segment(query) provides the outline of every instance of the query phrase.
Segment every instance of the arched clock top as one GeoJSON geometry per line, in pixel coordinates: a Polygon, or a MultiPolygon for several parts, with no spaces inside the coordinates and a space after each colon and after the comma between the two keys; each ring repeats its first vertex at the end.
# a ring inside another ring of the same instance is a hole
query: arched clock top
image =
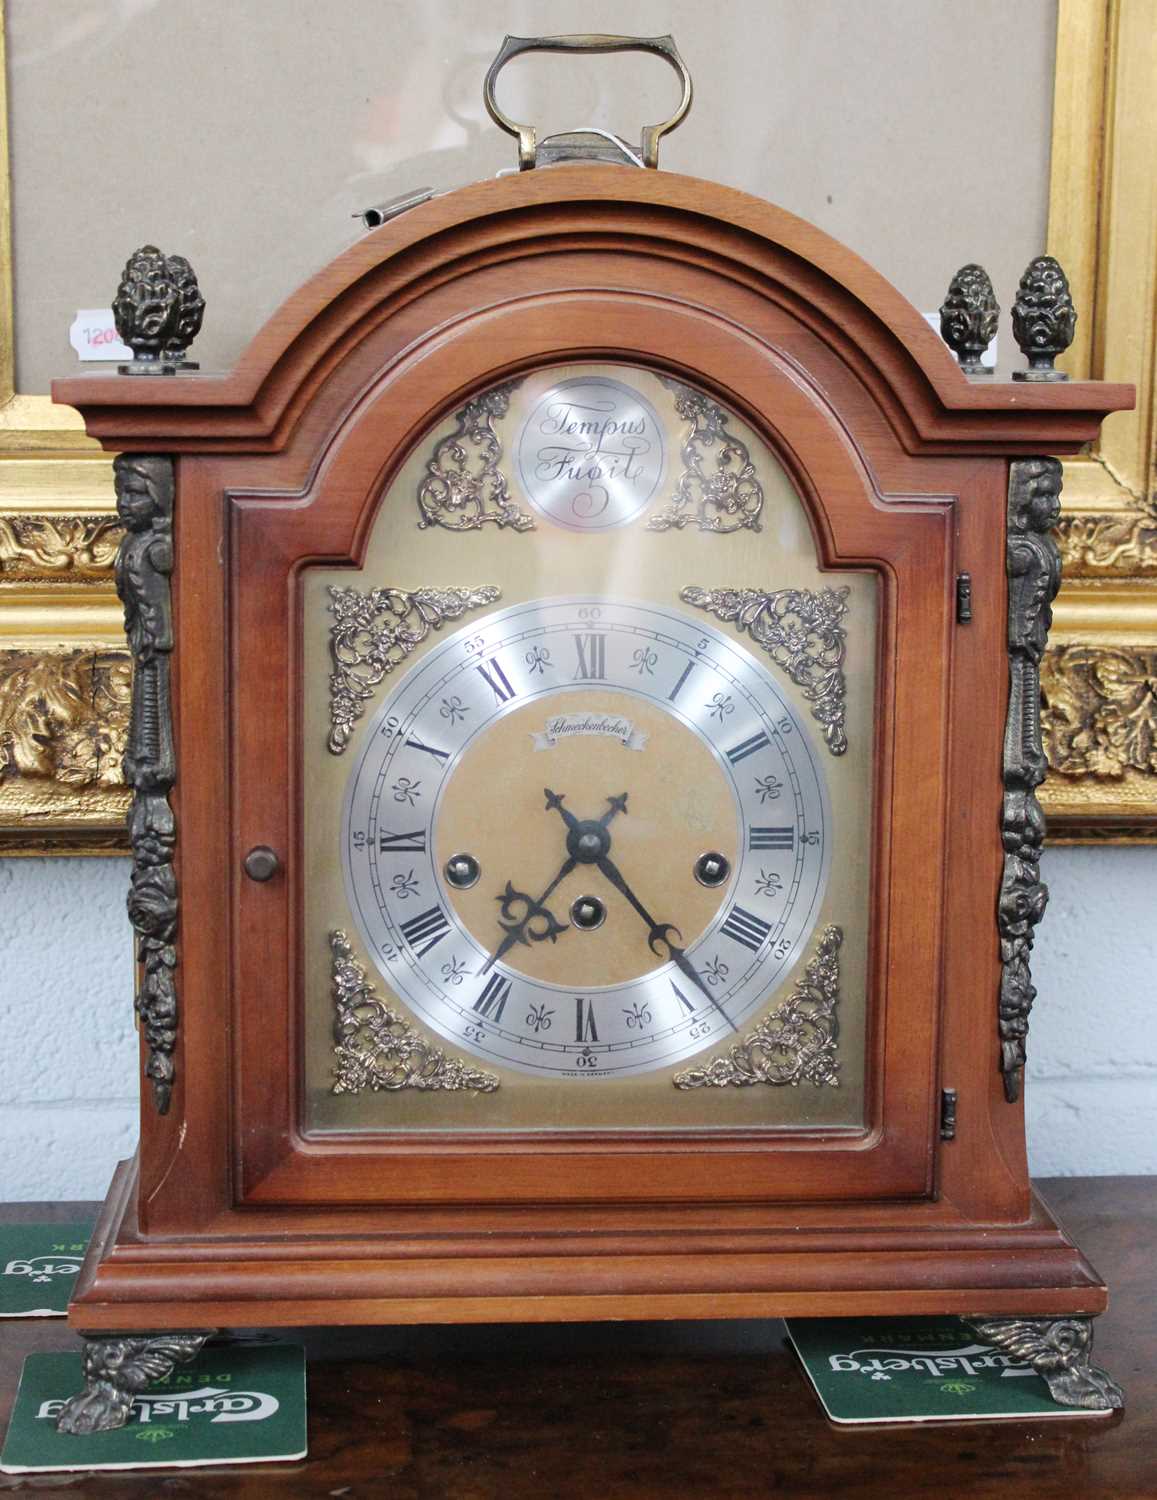
{"type": "Polygon", "coordinates": [[[1092,437],[1105,413],[1131,405],[1128,387],[1075,382],[1060,386],[968,382],[919,314],[886,280],[846,247],[788,212],[728,187],[663,172],[571,165],[472,185],[434,199],[369,233],[303,286],[267,322],[230,373],[145,382],[121,375],[88,375],[55,382],[54,398],[80,410],[90,433],[111,448],[159,451],[278,452],[287,447],[304,416],[331,400],[337,413],[382,371],[386,353],[378,336],[391,323],[411,351],[435,326],[422,312],[436,308],[443,319],[460,309],[543,298],[550,302],[589,290],[612,290],[648,306],[683,303],[721,311],[740,289],[777,316],[780,328],[805,330],[870,393],[905,450],[914,453],[1070,453],[1092,437]]]}

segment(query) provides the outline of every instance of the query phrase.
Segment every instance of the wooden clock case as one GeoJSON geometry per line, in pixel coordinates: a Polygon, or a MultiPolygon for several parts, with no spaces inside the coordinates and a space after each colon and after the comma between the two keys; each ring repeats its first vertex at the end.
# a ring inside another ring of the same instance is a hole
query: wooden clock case
{"type": "Polygon", "coordinates": [[[1006,1100],[999,1063],[1002,753],[1009,699],[1006,510],[1014,460],[1076,453],[1132,395],[1124,386],[970,380],[900,294],[852,253],[789,214],[731,189],[666,173],[578,163],[485,182],[433,200],[372,232],[291,297],[228,375],[77,376],[53,388],[109,450],[173,458],[172,656],[178,1017],[170,1107],[159,1114],[145,1081],[139,1155],[118,1170],[69,1312],[82,1333],[231,1326],[951,1313],[1041,1318],[1099,1314],[1107,1289],[1028,1184],[1022,1103],[1006,1100]],[[874,569],[881,589],[870,935],[868,1121],[861,1132],[381,1135],[307,1136],[299,1126],[302,924],[299,575],[309,562],[359,564],[379,496],[417,438],[481,387],[559,360],[634,361],[703,387],[761,433],[796,482],[825,568],[874,569]],[[276,850],[281,870],[264,883],[246,877],[242,860],[258,844],[276,850]],[[972,619],[957,620],[956,579],[972,575],[972,619]],[[942,1090],[957,1095],[956,1133],[942,1140],[942,1090]]]}

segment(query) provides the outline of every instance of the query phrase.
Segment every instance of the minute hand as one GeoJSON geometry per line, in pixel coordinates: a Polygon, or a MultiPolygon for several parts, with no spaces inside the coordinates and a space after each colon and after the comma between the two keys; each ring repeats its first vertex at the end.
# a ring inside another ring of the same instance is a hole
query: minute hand
{"type": "Polygon", "coordinates": [[[640,915],[649,928],[648,945],[652,952],[660,956],[657,944],[662,943],[677,968],[698,988],[735,1032],[739,1029],[707,987],[687,956],[683,948],[672,941],[669,934],[674,933],[681,937],[681,931],[672,924],[657,923],[627,883],[614,863],[605,855],[595,862],[598,869],[640,915]]]}

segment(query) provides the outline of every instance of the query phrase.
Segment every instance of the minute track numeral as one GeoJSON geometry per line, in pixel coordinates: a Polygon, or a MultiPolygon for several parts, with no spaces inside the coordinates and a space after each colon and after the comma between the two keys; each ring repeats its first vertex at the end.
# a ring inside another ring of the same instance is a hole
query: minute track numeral
{"type": "Polygon", "coordinates": [[[379,851],[383,853],[392,852],[412,852],[425,853],[427,849],[427,831],[420,829],[406,833],[391,833],[383,831],[379,835],[379,851]]]}
{"type": "Polygon", "coordinates": [[[400,925],[401,933],[418,958],[422,957],[432,949],[450,930],[450,922],[444,910],[439,906],[435,905],[400,925]]]}
{"type": "Polygon", "coordinates": [[[734,941],[754,952],[760,948],[771,932],[771,925],[741,906],[736,905],[732,907],[720,930],[734,941]]]}
{"type": "Polygon", "coordinates": [[[600,633],[577,633],[573,636],[577,655],[577,664],[573,680],[604,680],[606,675],[606,637],[600,633]]]}
{"type": "Polygon", "coordinates": [[[515,696],[515,691],[510,683],[502,666],[497,657],[493,657],[487,662],[476,663],[476,669],[493,692],[496,707],[509,701],[515,696]]]}
{"type": "Polygon", "coordinates": [[[734,766],[749,756],[758,752],[770,745],[770,738],[765,732],[761,731],[748,739],[737,744],[726,752],[727,759],[734,766]]]}
{"type": "Polygon", "coordinates": [[[500,973],[493,971],[473,1005],[473,1011],[496,1024],[500,1023],[511,987],[511,980],[500,973]]]}
{"type": "Polygon", "coordinates": [[[748,849],[752,851],[765,850],[791,850],[794,846],[795,831],[793,827],[751,826],[748,831],[749,835],[748,849]]]}

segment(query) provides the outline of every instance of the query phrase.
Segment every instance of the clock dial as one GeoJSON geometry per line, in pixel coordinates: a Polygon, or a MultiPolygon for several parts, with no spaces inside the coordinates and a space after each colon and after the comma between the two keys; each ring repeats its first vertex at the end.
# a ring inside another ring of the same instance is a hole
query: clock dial
{"type": "Polygon", "coordinates": [[[382,494],[359,567],[311,566],[303,571],[304,789],[302,900],[304,1128],[341,1131],[862,1128],[866,1093],[868,908],[875,699],[876,593],[871,575],[821,569],[807,513],[781,463],[748,423],[693,387],[625,363],[569,363],[541,368],[471,396],[418,439],[382,494]],[[745,1048],[759,1029],[759,1066],[716,1067],[711,1079],[771,1078],[800,1087],[686,1087],[688,1073],[745,1048]],[[816,989],[812,965],[837,952],[838,963],[816,989]]]}
{"type": "Polygon", "coordinates": [[[662,1068],[731,1036],[795,960],[817,920],[827,870],[829,814],[820,751],[770,673],[714,628],[676,612],[613,598],[541,599],[497,613],[447,639],[402,677],[371,719],[350,777],[340,840],[346,885],[359,930],[384,978],[441,1035],[469,1052],[526,1072],[586,1079],[662,1068]]]}

